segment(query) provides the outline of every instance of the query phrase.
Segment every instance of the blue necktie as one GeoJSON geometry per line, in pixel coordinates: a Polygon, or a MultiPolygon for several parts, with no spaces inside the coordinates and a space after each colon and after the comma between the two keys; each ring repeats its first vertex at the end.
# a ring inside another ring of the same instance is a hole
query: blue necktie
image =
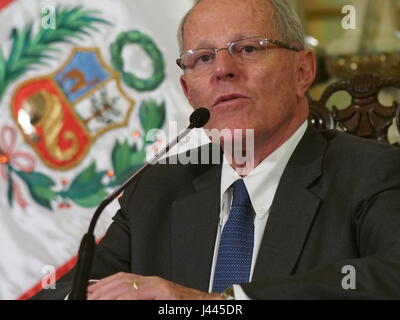
{"type": "Polygon", "coordinates": [[[252,259],[254,240],[254,220],[253,209],[251,203],[244,181],[241,179],[234,182],[233,187],[233,200],[229,216],[222,231],[215,270],[213,286],[213,292],[221,292],[235,284],[244,283],[249,282],[250,272],[252,259]]]}

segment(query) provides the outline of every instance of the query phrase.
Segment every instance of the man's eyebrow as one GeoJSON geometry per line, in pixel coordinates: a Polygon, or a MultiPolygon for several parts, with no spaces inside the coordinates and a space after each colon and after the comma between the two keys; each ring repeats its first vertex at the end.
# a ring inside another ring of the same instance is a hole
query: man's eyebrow
{"type": "MultiPolygon", "coordinates": [[[[259,36],[263,35],[261,33],[253,32],[248,32],[244,33],[236,33],[230,36],[224,43],[225,46],[228,42],[230,42],[246,38],[254,36],[259,36]]],[[[200,42],[194,47],[189,49],[189,50],[193,50],[205,48],[214,48],[218,47],[216,45],[211,43],[209,39],[203,39],[205,40],[200,40],[200,42]]]]}
{"type": "Polygon", "coordinates": [[[204,48],[214,48],[216,47],[210,44],[212,43],[207,40],[203,40],[205,41],[200,41],[196,46],[192,48],[192,50],[204,48]]]}

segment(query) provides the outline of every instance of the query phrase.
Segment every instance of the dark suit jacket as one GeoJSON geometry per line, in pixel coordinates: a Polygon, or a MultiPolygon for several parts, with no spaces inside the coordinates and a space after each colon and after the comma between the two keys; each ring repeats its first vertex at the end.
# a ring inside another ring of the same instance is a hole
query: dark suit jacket
{"type": "MultiPolygon", "coordinates": [[[[254,299],[299,299],[320,298],[324,299],[371,298],[400,298],[400,150],[394,147],[358,138],[334,131],[319,133],[309,127],[290,159],[279,184],[270,212],[255,268],[252,282],[242,286],[247,295],[254,299]],[[341,284],[347,273],[342,273],[342,268],[347,265],[354,266],[356,273],[356,289],[344,289],[341,284]]],[[[221,165],[155,165],[149,170],[121,198],[121,207],[105,237],[97,248],[91,278],[99,279],[120,271],[148,275],[156,275],[192,288],[208,291],[214,246],[219,218],[221,165]]],[[[71,273],[57,282],[57,289],[40,292],[35,298],[63,299],[71,287],[71,273]]]]}

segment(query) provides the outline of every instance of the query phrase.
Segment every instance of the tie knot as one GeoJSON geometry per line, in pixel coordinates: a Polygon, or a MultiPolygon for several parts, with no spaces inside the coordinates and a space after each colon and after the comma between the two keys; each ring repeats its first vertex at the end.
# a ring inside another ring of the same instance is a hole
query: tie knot
{"type": "Polygon", "coordinates": [[[233,184],[233,195],[232,206],[240,206],[245,207],[252,208],[250,198],[246,187],[243,179],[238,179],[240,180],[236,180],[233,184]]]}

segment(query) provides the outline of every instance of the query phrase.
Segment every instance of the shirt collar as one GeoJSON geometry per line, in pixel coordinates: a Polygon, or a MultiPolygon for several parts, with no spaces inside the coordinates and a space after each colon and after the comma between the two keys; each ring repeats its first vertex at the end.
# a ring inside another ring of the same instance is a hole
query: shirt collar
{"type": "MultiPolygon", "coordinates": [[[[245,184],[249,194],[256,215],[261,217],[266,214],[270,207],[274,198],[280,179],[287,164],[296,147],[307,129],[307,121],[305,121],[296,131],[291,137],[253,169],[248,175],[243,178],[245,184]]],[[[221,177],[221,197],[220,202],[222,211],[223,197],[233,183],[237,180],[242,178],[229,164],[224,155],[221,177]]]]}

